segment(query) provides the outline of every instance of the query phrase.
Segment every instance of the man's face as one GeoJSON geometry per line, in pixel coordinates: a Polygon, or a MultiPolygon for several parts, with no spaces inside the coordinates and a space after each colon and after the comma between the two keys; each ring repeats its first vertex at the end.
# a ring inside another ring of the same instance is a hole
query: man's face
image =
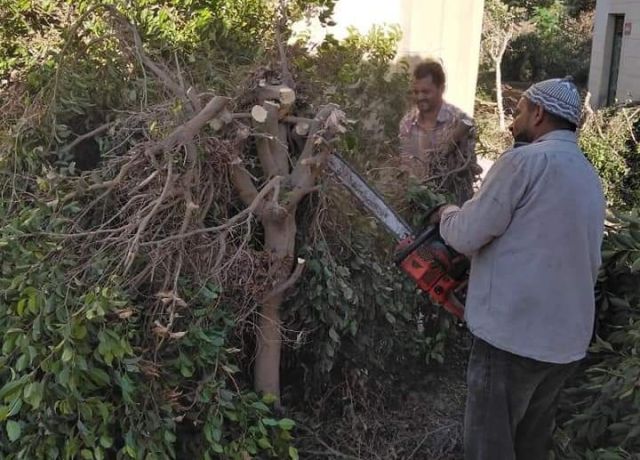
{"type": "Polygon", "coordinates": [[[513,120],[510,129],[515,142],[522,142],[529,143],[533,141],[532,131],[532,122],[533,118],[530,105],[524,97],[521,97],[516,107],[513,120]]]}
{"type": "Polygon", "coordinates": [[[444,85],[440,87],[433,83],[431,76],[420,79],[415,79],[412,84],[412,97],[413,101],[416,105],[421,113],[425,113],[438,110],[442,102],[442,98],[444,90],[444,85]]]}

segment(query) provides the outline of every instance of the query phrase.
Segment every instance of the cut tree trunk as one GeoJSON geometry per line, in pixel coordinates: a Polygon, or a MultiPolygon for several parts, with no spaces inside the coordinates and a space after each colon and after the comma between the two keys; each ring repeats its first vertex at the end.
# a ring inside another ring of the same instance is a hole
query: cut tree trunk
{"type": "Polygon", "coordinates": [[[232,114],[231,118],[250,120],[254,130],[256,151],[263,177],[274,187],[265,193],[257,191],[252,177],[244,165],[243,153],[239,151],[233,168],[232,179],[240,197],[247,206],[254,206],[255,214],[265,231],[264,250],[268,254],[269,267],[270,291],[261,299],[256,342],[257,346],[254,370],[254,387],[256,392],[275,396],[275,406],[280,408],[280,383],[279,376],[282,343],[280,309],[286,297],[286,290],[295,284],[302,272],[304,261],[299,259],[296,265],[294,254],[297,228],[295,219],[297,206],[306,195],[316,189],[316,183],[328,155],[327,143],[343,131],[344,114],[331,104],[322,107],[313,119],[290,116],[295,100],[295,93],[288,86],[260,83],[258,104],[253,107],[250,114],[232,114]],[[307,137],[303,147],[289,142],[289,133],[291,129],[307,137]],[[286,187],[287,193],[281,193],[281,187],[286,187]],[[258,204],[252,204],[260,197],[262,202],[258,204]]]}
{"type": "MultiPolygon", "coordinates": [[[[257,352],[254,370],[255,387],[258,392],[274,395],[279,403],[280,396],[279,372],[282,340],[281,331],[280,309],[284,296],[281,291],[273,295],[267,297],[263,303],[259,323],[259,330],[257,338],[257,352]]],[[[282,218],[273,219],[266,217],[263,223],[265,234],[265,248],[271,256],[275,290],[284,284],[291,275],[294,263],[294,249],[296,233],[295,213],[288,214],[282,218]]]]}

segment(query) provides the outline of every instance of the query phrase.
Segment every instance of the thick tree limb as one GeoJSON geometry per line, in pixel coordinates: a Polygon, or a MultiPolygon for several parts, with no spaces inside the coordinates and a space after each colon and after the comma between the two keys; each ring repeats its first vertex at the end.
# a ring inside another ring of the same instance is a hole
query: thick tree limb
{"type": "Polygon", "coordinates": [[[262,105],[266,110],[268,115],[265,125],[265,129],[271,137],[269,141],[269,146],[275,169],[275,174],[283,176],[289,174],[289,155],[285,130],[284,134],[280,129],[280,124],[278,123],[279,113],[279,106],[271,102],[267,101],[262,105]]]}
{"type": "Polygon", "coordinates": [[[175,129],[164,141],[153,148],[149,153],[153,155],[163,151],[171,150],[180,145],[185,145],[192,141],[200,131],[210,120],[218,115],[226,106],[230,99],[226,97],[217,96],[212,98],[202,110],[189,120],[175,129]]]}
{"type": "Polygon", "coordinates": [[[254,201],[258,194],[258,192],[248,171],[240,164],[237,164],[232,166],[231,178],[235,188],[241,200],[246,206],[250,206],[254,201]]]}
{"type": "Polygon", "coordinates": [[[274,135],[269,132],[268,125],[274,121],[277,125],[277,115],[274,119],[274,114],[269,112],[265,107],[259,106],[265,112],[259,111],[256,107],[252,110],[253,120],[253,125],[257,132],[267,134],[267,136],[259,136],[256,140],[256,147],[259,160],[265,175],[270,178],[278,175],[278,168],[274,159],[273,153],[271,149],[271,139],[274,135]],[[266,115],[264,122],[261,122],[259,118],[255,118],[257,114],[262,115],[266,115]]]}
{"type": "Polygon", "coordinates": [[[287,18],[285,0],[280,0],[280,11],[278,21],[275,28],[275,33],[280,59],[282,78],[286,85],[295,89],[295,82],[289,69],[285,46],[282,37],[282,30],[286,24],[287,18]]]}

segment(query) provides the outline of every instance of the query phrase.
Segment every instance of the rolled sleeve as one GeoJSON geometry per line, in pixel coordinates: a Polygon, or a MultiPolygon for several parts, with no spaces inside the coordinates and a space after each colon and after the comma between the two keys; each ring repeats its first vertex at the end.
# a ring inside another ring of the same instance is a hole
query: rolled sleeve
{"type": "Polygon", "coordinates": [[[516,208],[526,189],[527,180],[516,156],[513,151],[506,154],[492,167],[478,192],[460,208],[454,207],[449,207],[443,211],[440,224],[440,231],[445,242],[459,252],[467,255],[471,255],[504,233],[511,221],[516,208]]]}

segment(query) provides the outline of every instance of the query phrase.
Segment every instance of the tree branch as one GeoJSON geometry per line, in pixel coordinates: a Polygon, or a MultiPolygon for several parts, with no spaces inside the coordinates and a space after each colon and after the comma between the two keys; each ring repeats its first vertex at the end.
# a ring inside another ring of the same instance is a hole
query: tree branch
{"type": "Polygon", "coordinates": [[[284,135],[280,128],[280,124],[278,123],[279,113],[279,106],[271,102],[267,101],[262,105],[267,111],[267,119],[265,125],[265,129],[270,135],[269,146],[275,169],[275,174],[283,176],[289,174],[289,155],[285,130],[284,135]]]}
{"type": "Polygon", "coordinates": [[[258,192],[248,171],[240,164],[236,164],[232,166],[231,178],[235,188],[238,193],[241,200],[245,205],[250,206],[252,202],[256,199],[258,192]]]}
{"type": "MultiPolygon", "coordinates": [[[[263,109],[265,112],[260,112],[256,110],[252,110],[253,118],[253,127],[260,133],[265,133],[269,136],[261,136],[256,139],[256,147],[259,160],[265,175],[269,178],[278,175],[278,168],[274,159],[270,141],[273,136],[268,129],[269,124],[275,115],[261,106],[256,106],[263,109]],[[267,115],[263,123],[257,115],[267,115]]],[[[277,116],[275,119],[277,125],[277,116]]]]}
{"type": "Polygon", "coordinates": [[[305,260],[299,258],[296,266],[289,278],[270,292],[263,298],[262,303],[265,303],[271,300],[275,297],[282,294],[296,283],[302,274],[305,264],[305,260]]]}
{"type": "Polygon", "coordinates": [[[92,138],[106,131],[116,123],[114,122],[110,122],[104,124],[93,130],[84,134],[78,136],[69,144],[62,148],[62,152],[68,152],[83,141],[87,139],[92,138]]]}
{"type": "Polygon", "coordinates": [[[210,120],[218,115],[226,106],[230,99],[222,96],[214,96],[201,111],[189,120],[175,129],[163,142],[159,144],[150,151],[152,155],[158,153],[163,150],[170,150],[180,145],[185,145],[193,140],[198,133],[210,120]]]}
{"type": "Polygon", "coordinates": [[[159,240],[142,243],[141,246],[156,245],[205,233],[217,232],[229,229],[243,219],[256,212],[262,204],[267,195],[274,189],[275,185],[281,181],[283,177],[277,176],[269,181],[260,191],[250,205],[242,211],[230,219],[224,224],[217,226],[199,229],[177,235],[173,235],[159,240]]]}

